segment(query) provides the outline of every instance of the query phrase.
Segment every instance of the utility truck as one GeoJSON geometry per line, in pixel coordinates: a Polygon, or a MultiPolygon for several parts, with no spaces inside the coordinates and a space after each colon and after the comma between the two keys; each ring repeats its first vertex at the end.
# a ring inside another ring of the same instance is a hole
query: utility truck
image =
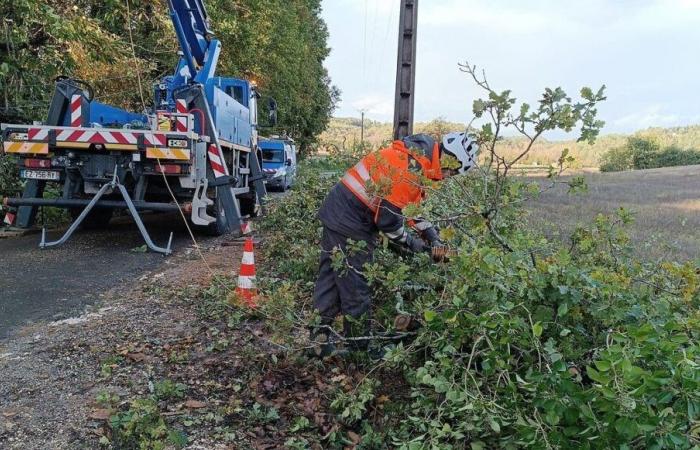
{"type": "Polygon", "coordinates": [[[262,167],[265,178],[266,187],[270,189],[278,189],[283,192],[292,186],[296,177],[297,166],[296,145],[293,139],[287,137],[271,136],[273,137],[261,139],[259,144],[262,154],[262,167]]]}
{"type": "MultiPolygon", "coordinates": [[[[5,220],[18,228],[33,227],[38,207],[45,206],[67,208],[75,220],[58,241],[49,242],[43,230],[40,247],[44,248],[65,243],[79,226],[106,227],[115,209],[129,210],[150,250],[166,254],[171,253],[171,241],[164,247],[153,243],[140,216],[141,211],[183,211],[192,224],[216,235],[240,231],[244,217],[259,214],[266,194],[258,144],[258,94],[255,84],[243,79],[216,76],[217,63],[222,47],[212,32],[203,0],[168,0],[169,11],[180,46],[179,61],[173,73],[154,85],[154,105],[143,114],[130,112],[96,101],[91,87],[83,81],[64,77],[57,80],[47,119],[40,124],[0,124],[4,152],[18,157],[20,176],[26,181],[22,198],[4,198],[3,203],[10,211],[5,220]],[[43,198],[47,183],[57,183],[61,192],[60,198],[43,198]]],[[[271,123],[276,122],[276,104],[271,98],[269,105],[271,123]]]]}

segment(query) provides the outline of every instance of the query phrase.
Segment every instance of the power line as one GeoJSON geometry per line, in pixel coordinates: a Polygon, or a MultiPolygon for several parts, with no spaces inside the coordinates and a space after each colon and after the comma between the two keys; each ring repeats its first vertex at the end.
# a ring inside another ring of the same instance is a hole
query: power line
{"type": "MultiPolygon", "coordinates": [[[[129,0],[126,0],[127,14],[127,20],[129,35],[132,51],[133,58],[135,66],[138,68],[138,59],[136,55],[135,46],[133,39],[132,32],[130,10],[130,4],[129,0]]],[[[143,94],[143,90],[140,73],[137,70],[137,79],[138,83],[139,91],[143,109],[146,110],[146,105],[143,94]]]]}
{"type": "Polygon", "coordinates": [[[377,4],[378,0],[372,0],[372,21],[371,36],[369,42],[369,47],[370,51],[369,56],[369,64],[372,69],[372,89],[376,88],[376,78],[377,64],[374,63],[376,58],[375,46],[376,38],[375,40],[376,34],[378,12],[378,8],[377,4]]]}
{"type": "Polygon", "coordinates": [[[366,89],[366,72],[367,38],[368,0],[364,0],[364,13],[363,36],[363,44],[362,67],[362,75],[363,89],[366,89]]]}
{"type": "Polygon", "coordinates": [[[399,7],[394,5],[394,0],[390,0],[392,3],[390,10],[390,13],[388,21],[386,25],[385,33],[384,38],[382,41],[383,45],[382,50],[382,59],[381,57],[382,69],[386,63],[386,52],[388,47],[390,47],[389,38],[391,28],[394,21],[395,14],[399,7]]]}

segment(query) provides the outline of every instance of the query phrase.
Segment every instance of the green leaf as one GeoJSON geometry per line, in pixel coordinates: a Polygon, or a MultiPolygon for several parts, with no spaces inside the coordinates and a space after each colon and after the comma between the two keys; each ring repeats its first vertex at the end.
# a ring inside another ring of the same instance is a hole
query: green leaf
{"type": "Polygon", "coordinates": [[[532,331],[534,335],[534,336],[539,337],[541,336],[543,332],[543,328],[541,322],[536,322],[532,327],[532,331]]]}
{"type": "Polygon", "coordinates": [[[424,313],[424,317],[427,322],[431,322],[435,319],[437,315],[434,311],[430,310],[425,310],[424,313]]]}
{"type": "Polygon", "coordinates": [[[589,366],[587,366],[587,373],[588,375],[592,380],[604,385],[608,384],[610,381],[610,377],[596,370],[589,366]]]}
{"type": "Polygon", "coordinates": [[[567,302],[560,304],[557,310],[557,313],[558,317],[562,317],[566,315],[569,309],[568,304],[567,302]]]}
{"type": "Polygon", "coordinates": [[[598,370],[602,372],[606,372],[610,370],[611,366],[610,362],[606,360],[599,360],[594,362],[595,365],[598,370]]]}
{"type": "Polygon", "coordinates": [[[623,436],[628,439],[633,438],[638,432],[638,430],[636,422],[626,417],[620,417],[615,423],[615,429],[623,436]]]}

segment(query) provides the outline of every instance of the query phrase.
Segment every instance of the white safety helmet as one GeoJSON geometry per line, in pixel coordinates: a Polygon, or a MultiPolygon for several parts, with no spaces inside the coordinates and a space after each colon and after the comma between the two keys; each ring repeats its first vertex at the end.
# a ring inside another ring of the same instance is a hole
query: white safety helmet
{"type": "Polygon", "coordinates": [[[442,141],[442,150],[447,154],[456,158],[462,164],[457,170],[458,174],[464,174],[476,164],[476,155],[478,151],[478,145],[474,137],[465,132],[453,132],[445,135],[442,141]]]}

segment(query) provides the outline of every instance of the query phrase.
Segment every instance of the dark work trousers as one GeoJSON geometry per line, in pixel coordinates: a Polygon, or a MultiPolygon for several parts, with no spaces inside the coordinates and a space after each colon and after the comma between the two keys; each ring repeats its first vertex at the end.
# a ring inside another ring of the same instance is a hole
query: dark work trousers
{"type": "Polygon", "coordinates": [[[354,318],[358,318],[370,310],[371,303],[370,291],[366,277],[362,274],[364,264],[371,261],[376,242],[367,242],[365,249],[348,253],[347,246],[347,237],[324,226],[321,244],[322,252],[320,257],[319,272],[314,291],[314,306],[319,312],[324,323],[329,325],[338,314],[348,315],[354,318]],[[345,265],[341,270],[335,271],[332,266],[332,261],[334,249],[340,249],[345,255],[345,265]]]}

